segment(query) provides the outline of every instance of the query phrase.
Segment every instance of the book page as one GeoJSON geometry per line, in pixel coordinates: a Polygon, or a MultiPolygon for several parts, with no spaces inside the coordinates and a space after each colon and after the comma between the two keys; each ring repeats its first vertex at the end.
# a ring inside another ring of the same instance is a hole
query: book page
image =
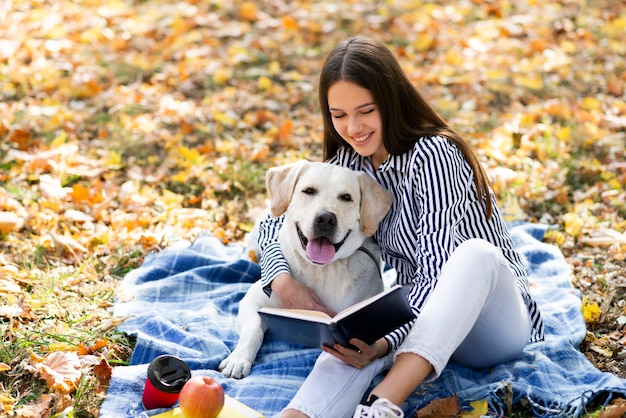
{"type": "Polygon", "coordinates": [[[312,310],[298,309],[288,309],[278,308],[262,307],[258,312],[264,312],[270,314],[307,320],[325,323],[330,323],[332,318],[324,312],[312,310]]]}
{"type": "Polygon", "coordinates": [[[341,319],[346,317],[368,305],[375,301],[380,299],[384,297],[388,294],[394,292],[396,289],[402,287],[399,285],[395,285],[390,288],[371,297],[355,304],[347,308],[340,312],[334,317],[335,321],[339,321],[341,319]]]}

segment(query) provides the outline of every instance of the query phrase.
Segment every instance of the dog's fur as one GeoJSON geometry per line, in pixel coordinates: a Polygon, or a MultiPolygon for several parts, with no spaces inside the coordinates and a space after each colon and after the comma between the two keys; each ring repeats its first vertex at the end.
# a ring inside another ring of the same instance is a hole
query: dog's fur
{"type": "MultiPolygon", "coordinates": [[[[382,291],[380,250],[371,237],[390,208],[392,198],[390,194],[365,174],[327,163],[302,161],[273,168],[268,171],[266,184],[270,200],[270,211],[276,217],[285,214],[284,222],[279,233],[281,249],[294,278],[312,288],[329,309],[338,312],[355,303],[382,291]],[[324,257],[311,248],[307,254],[307,243],[320,242],[331,244],[324,240],[330,241],[334,245],[335,253],[327,247],[324,257]],[[360,247],[365,247],[377,257],[378,263],[374,262],[360,247]]],[[[239,341],[233,352],[219,364],[219,368],[225,376],[240,378],[248,375],[257,353],[262,343],[265,327],[257,311],[262,306],[280,307],[275,294],[270,297],[264,294],[260,281],[253,284],[240,303],[236,324],[239,334],[239,341]]]]}

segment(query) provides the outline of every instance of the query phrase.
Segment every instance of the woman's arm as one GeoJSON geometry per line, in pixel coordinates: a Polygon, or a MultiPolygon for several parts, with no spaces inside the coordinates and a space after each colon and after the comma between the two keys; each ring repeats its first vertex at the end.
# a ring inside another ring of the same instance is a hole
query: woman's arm
{"type": "Polygon", "coordinates": [[[325,312],[331,316],[336,313],[327,309],[313,290],[292,277],[288,264],[281,250],[279,239],[279,232],[284,220],[284,216],[274,217],[269,213],[259,224],[259,230],[258,243],[260,250],[261,282],[265,292],[269,296],[274,294],[282,308],[310,309],[325,312]]]}

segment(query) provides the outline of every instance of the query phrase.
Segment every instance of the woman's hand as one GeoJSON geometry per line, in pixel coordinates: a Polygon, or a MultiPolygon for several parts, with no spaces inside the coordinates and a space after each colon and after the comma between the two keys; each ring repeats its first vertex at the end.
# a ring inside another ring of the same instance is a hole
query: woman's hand
{"type": "Polygon", "coordinates": [[[322,302],[317,294],[309,287],[296,280],[290,275],[286,273],[281,273],[273,279],[271,285],[272,293],[275,294],[282,308],[291,309],[306,309],[320,311],[324,312],[331,316],[336,314],[327,308],[322,302]]]}
{"type": "Polygon", "coordinates": [[[354,338],[349,341],[354,348],[350,347],[346,347],[336,344],[332,347],[325,346],[321,349],[326,352],[354,367],[360,369],[366,366],[378,358],[385,356],[389,348],[389,344],[385,338],[382,338],[369,345],[358,339],[354,338]]]}

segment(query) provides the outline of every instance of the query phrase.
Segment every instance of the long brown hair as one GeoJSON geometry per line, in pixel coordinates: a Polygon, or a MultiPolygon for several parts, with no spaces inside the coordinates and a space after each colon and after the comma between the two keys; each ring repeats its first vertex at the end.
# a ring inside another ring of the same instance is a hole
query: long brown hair
{"type": "Polygon", "coordinates": [[[370,91],[381,114],[383,143],[387,151],[393,155],[403,154],[411,149],[417,141],[427,137],[439,135],[446,138],[460,150],[473,169],[478,198],[484,200],[486,214],[490,218],[493,210],[489,190],[489,180],[477,157],[466,141],[447,124],[433,108],[429,106],[401,69],[399,62],[385,45],[367,37],[357,36],[348,39],[337,45],[326,58],[319,80],[319,102],[324,123],[323,142],[323,156],[325,161],[335,155],[338,149],[349,144],[338,134],[333,125],[328,103],[328,89],[338,81],[350,81],[370,91]]]}

